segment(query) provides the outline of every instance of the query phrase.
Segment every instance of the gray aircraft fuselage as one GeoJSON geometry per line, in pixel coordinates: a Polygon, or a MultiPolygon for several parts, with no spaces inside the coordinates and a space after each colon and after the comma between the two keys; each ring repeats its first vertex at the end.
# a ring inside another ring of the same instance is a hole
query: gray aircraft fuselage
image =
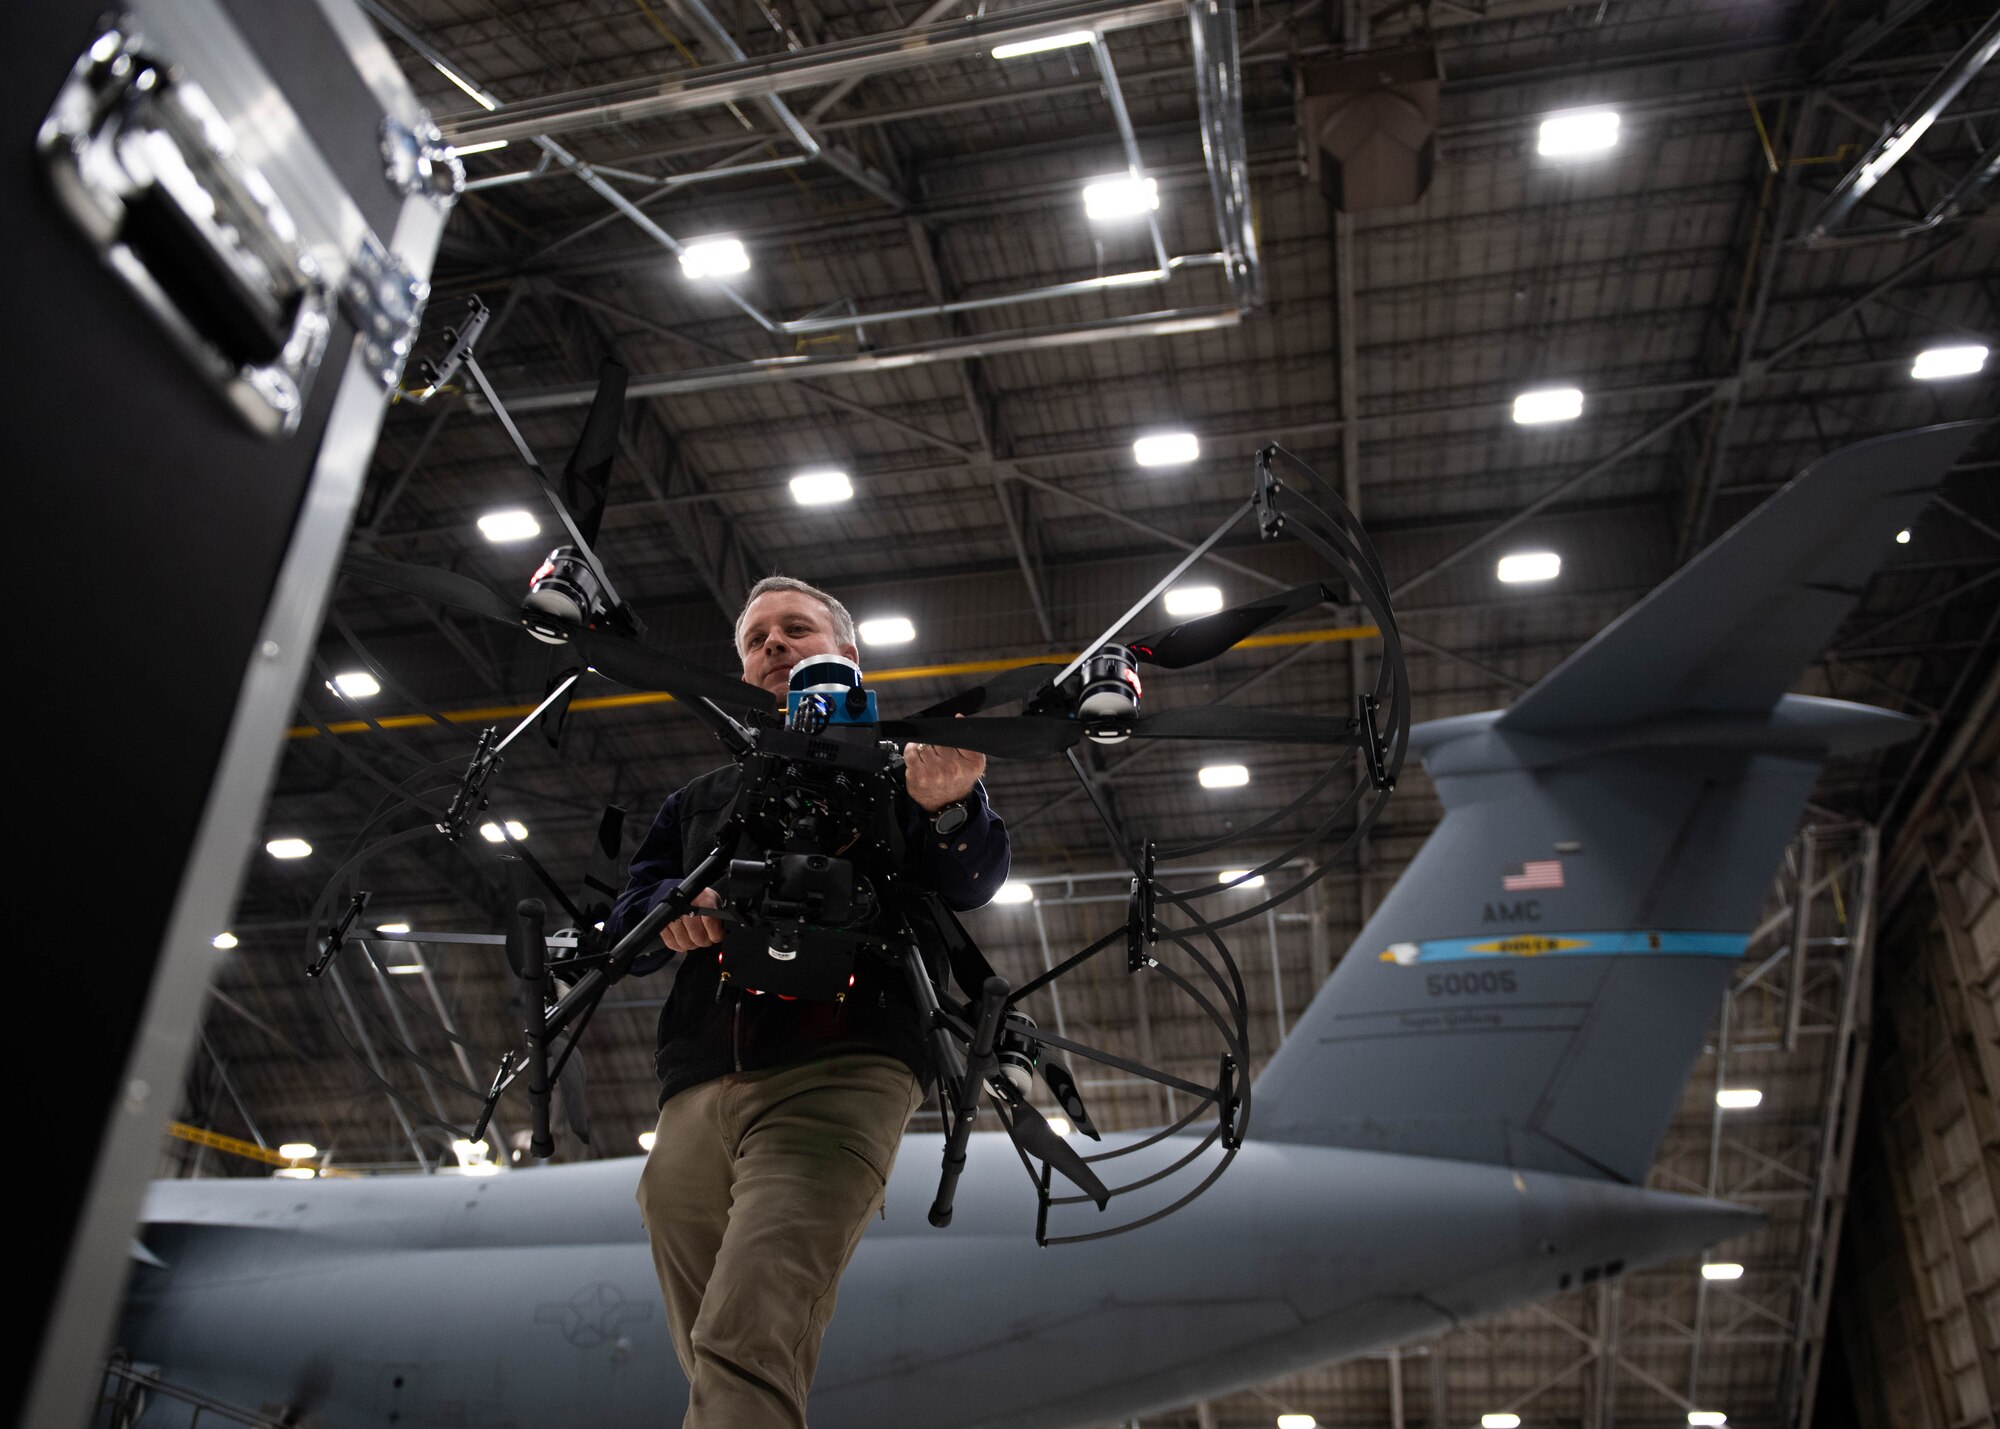
{"type": "MultiPolygon", "coordinates": [[[[1077,1425],[1179,1404],[1416,1336],[1584,1281],[1695,1250],[1756,1224],[1753,1211],[1600,1181],[1462,1162],[1252,1140],[1210,1192],[1166,1221],[1105,1242],[1040,1249],[1031,1240],[1035,1202],[1016,1157],[997,1133],[976,1136],[951,1228],[935,1231],[924,1219],[937,1176],[937,1138],[910,1137],[890,1181],[885,1217],[868,1231],[844,1280],[810,1404],[814,1428],[1077,1425]]],[[[147,1243],[168,1268],[140,1268],[122,1339],[133,1358],[239,1405],[299,1405],[312,1425],[657,1426],[677,1424],[686,1404],[633,1194],[640,1162],[635,1157],[484,1177],[158,1183],[147,1208],[147,1243]]],[[[1089,1230],[1087,1207],[1054,1229],[1089,1230]]]]}

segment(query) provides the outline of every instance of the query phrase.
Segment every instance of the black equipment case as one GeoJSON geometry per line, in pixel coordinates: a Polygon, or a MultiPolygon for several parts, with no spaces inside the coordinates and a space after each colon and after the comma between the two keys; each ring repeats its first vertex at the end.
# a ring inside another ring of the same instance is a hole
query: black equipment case
{"type": "Polygon", "coordinates": [[[0,251],[9,267],[7,403],[13,485],[27,500],[11,541],[24,653],[15,688],[28,713],[14,756],[45,768],[41,788],[18,776],[13,888],[28,925],[16,948],[31,977],[15,1023],[40,1028],[59,1052],[0,1051],[11,1067],[9,1126],[34,1140],[32,1220],[20,1226],[30,1373],[7,1376],[11,1420],[59,1429],[84,1423],[99,1385],[142,1195],[178,1096],[217,954],[211,940],[227,927],[382,420],[419,319],[440,234],[463,177],[378,34],[350,0],[135,0],[119,11],[70,0],[7,6],[0,251]]]}

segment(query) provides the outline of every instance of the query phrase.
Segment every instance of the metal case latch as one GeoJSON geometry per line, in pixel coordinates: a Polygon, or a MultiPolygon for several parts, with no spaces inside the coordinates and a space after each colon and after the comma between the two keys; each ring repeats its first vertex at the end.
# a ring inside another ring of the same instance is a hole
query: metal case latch
{"type": "Polygon", "coordinates": [[[38,134],[37,146],[57,197],[103,257],[256,432],[277,438],[297,430],[308,388],[330,338],[328,281],[264,174],[241,157],[229,126],[201,88],[148,48],[127,22],[100,34],[72,69],[38,134]]]}

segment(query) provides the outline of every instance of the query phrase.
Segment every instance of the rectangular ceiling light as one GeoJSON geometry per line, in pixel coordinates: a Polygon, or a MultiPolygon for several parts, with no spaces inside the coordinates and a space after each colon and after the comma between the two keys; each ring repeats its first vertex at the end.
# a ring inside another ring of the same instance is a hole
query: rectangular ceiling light
{"type": "Polygon", "coordinates": [[[1762,1090],[1743,1088],[1717,1090],[1715,1103],[1722,1109],[1751,1109],[1760,1105],[1763,1097],[1762,1090]]]}
{"type": "Polygon", "coordinates": [[[1560,573],[1561,557],[1554,552],[1525,552],[1506,555],[1497,564],[1497,578],[1504,583],[1526,583],[1552,580],[1560,573]]]}
{"type": "Polygon", "coordinates": [[[498,103],[485,95],[479,88],[447,66],[433,59],[433,67],[445,78],[489,112],[498,109],[498,103]]]}
{"type": "Polygon", "coordinates": [[[1093,38],[1091,30],[1079,30],[997,45],[990,52],[992,59],[1003,60],[1064,48],[1089,44],[1093,38]]]}
{"type": "Polygon", "coordinates": [[[355,699],[372,697],[380,693],[381,685],[370,673],[363,671],[349,671],[336,674],[329,686],[344,696],[355,699]]]}
{"type": "Polygon", "coordinates": [[[504,826],[498,822],[488,822],[481,825],[480,832],[483,838],[490,843],[501,843],[511,839],[515,841],[524,840],[528,835],[528,828],[518,820],[504,820],[504,826]]]}
{"type": "Polygon", "coordinates": [[[895,616],[861,621],[858,630],[861,643],[869,645],[895,645],[912,642],[915,634],[912,622],[905,617],[895,616]]]}
{"type": "Polygon", "coordinates": [[[460,157],[499,150],[508,146],[509,140],[499,139],[453,146],[454,150],[460,157]]]}
{"type": "Polygon", "coordinates": [[[1129,174],[1101,178],[1087,183],[1082,191],[1087,218],[1099,222],[1117,221],[1137,217],[1159,209],[1157,181],[1151,177],[1141,178],[1129,174]]]}
{"type": "Polygon", "coordinates": [[[1183,586],[1169,589],[1164,596],[1164,606],[1167,614],[1181,616],[1194,616],[1215,612],[1222,608],[1223,601],[1219,588],[1211,586],[1183,586]]]}
{"type": "Polygon", "coordinates": [[[1620,118],[1616,110],[1599,108],[1564,111],[1544,117],[1539,126],[1537,152],[1546,157],[1561,157],[1600,153],[1615,147],[1619,136],[1620,118]]]}
{"type": "Polygon", "coordinates": [[[491,543],[504,544],[530,539],[539,534],[541,529],[538,520],[528,511],[515,509],[490,512],[478,518],[477,524],[480,531],[491,543]]]}
{"type": "Polygon", "coordinates": [[[212,939],[212,946],[219,950],[227,951],[238,947],[239,941],[232,932],[224,931],[212,939]]]}
{"type": "Polygon", "coordinates": [[[1199,770],[1198,778],[1202,788],[1213,789],[1239,787],[1246,786],[1250,779],[1247,767],[1239,764],[1206,766],[1199,770]]]}
{"type": "Polygon", "coordinates": [[[283,1158],[289,1160],[308,1160],[315,1159],[319,1153],[315,1144],[302,1142],[281,1143],[277,1153],[283,1158]]]}
{"type": "Polygon", "coordinates": [[[853,489],[847,473],[837,469],[819,469],[799,473],[790,480],[790,489],[794,500],[801,505],[831,504],[852,499],[853,489]]]}
{"type": "Polygon", "coordinates": [[[1317,1422],[1313,1415],[1300,1413],[1286,1413],[1276,1416],[1277,1429],[1316,1429],[1317,1422]]]}
{"type": "Polygon", "coordinates": [[[391,965],[386,968],[387,972],[394,975],[417,975],[422,973],[423,969],[422,964],[408,964],[406,965],[391,965]]]}
{"type": "Polygon", "coordinates": [[[739,239],[732,237],[717,237],[688,243],[681,250],[679,258],[685,277],[699,279],[735,275],[748,271],[751,265],[746,248],[739,239]]]}
{"type": "Polygon", "coordinates": [[[1134,460],[1142,467],[1154,467],[1187,464],[1197,459],[1200,451],[1199,439],[1193,432],[1177,431],[1148,434],[1136,439],[1133,445],[1134,460]]]}
{"type": "Polygon", "coordinates": [[[1034,890],[1028,883],[1016,880],[1007,880],[995,895],[993,902],[1004,904],[1020,904],[1034,901],[1034,890]]]}
{"type": "Polygon", "coordinates": [[[1911,369],[1911,376],[1920,381],[1976,374],[1982,369],[1989,351],[1986,346],[1974,344],[1928,349],[1919,353],[1911,369]]]}
{"type": "Polygon", "coordinates": [[[308,857],[312,852],[312,846],[306,840],[298,838],[279,838],[269,841],[266,846],[268,852],[272,857],[282,860],[294,860],[308,857]]]}
{"type": "Polygon", "coordinates": [[[1521,1421],[1519,1414],[1504,1412],[1483,1414],[1481,1420],[1482,1429],[1519,1429],[1521,1421]]]}
{"type": "Polygon", "coordinates": [[[1254,877],[1248,877],[1249,869],[1230,869],[1218,874],[1218,883],[1242,889],[1254,889],[1265,885],[1265,875],[1259,874],[1254,877]]]}
{"type": "Polygon", "coordinates": [[[1695,1429],[1717,1429],[1727,1423],[1727,1414],[1721,1411],[1690,1410],[1687,1414],[1687,1423],[1695,1429]]]}
{"type": "Polygon", "coordinates": [[[1517,424],[1530,425],[1572,420],[1580,416],[1583,406],[1583,393],[1572,386],[1524,392],[1518,395],[1513,404],[1513,419],[1517,424]]]}
{"type": "Polygon", "coordinates": [[[1701,1268],[1702,1278],[1713,1281],[1732,1281],[1742,1278],[1745,1268],[1739,1263],[1714,1262],[1705,1264],[1701,1268]]]}

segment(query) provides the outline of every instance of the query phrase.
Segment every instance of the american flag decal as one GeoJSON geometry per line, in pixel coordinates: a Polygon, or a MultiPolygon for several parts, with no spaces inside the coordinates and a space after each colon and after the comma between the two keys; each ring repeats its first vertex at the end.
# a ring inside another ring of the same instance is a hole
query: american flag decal
{"type": "Polygon", "coordinates": [[[1523,891],[1561,888],[1565,886],[1562,864],[1558,858],[1527,862],[1512,866],[1503,873],[1502,883],[1504,891],[1523,891]]]}

